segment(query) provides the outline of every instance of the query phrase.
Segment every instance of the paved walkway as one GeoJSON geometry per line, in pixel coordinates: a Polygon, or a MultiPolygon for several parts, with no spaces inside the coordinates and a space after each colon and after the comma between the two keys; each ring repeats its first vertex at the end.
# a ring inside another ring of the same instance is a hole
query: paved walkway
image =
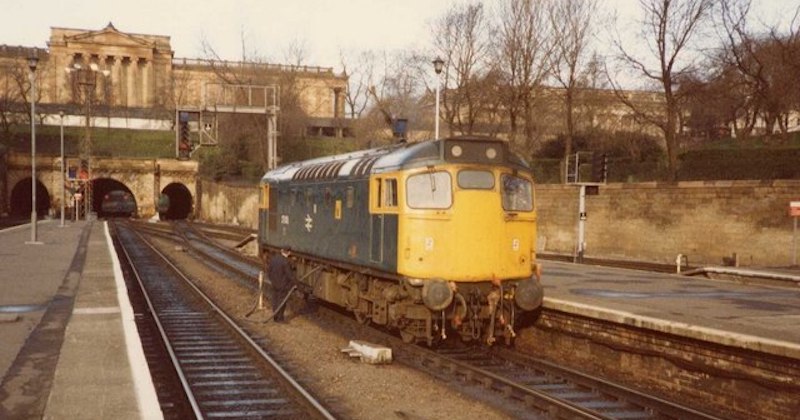
{"type": "Polygon", "coordinates": [[[800,289],[792,283],[786,283],[786,287],[770,286],[641,271],[543,260],[543,282],[545,286],[545,306],[567,312],[666,332],[703,340],[800,359],[800,289]]]}
{"type": "Polygon", "coordinates": [[[0,342],[0,371],[2,378],[0,389],[0,418],[111,418],[120,419],[161,418],[161,414],[133,320],[133,315],[115,255],[110,251],[110,242],[103,222],[77,222],[61,228],[58,220],[38,223],[38,239],[42,244],[30,244],[30,224],[0,231],[0,342]]]}

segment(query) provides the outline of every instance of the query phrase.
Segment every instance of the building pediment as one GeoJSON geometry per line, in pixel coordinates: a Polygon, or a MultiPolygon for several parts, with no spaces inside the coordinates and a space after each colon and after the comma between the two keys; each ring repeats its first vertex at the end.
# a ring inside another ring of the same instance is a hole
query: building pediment
{"type": "Polygon", "coordinates": [[[89,31],[73,35],[65,36],[64,40],[67,45],[72,43],[81,44],[89,44],[129,48],[145,48],[152,49],[156,47],[156,43],[146,39],[118,31],[110,22],[109,25],[102,29],[97,31],[89,31]]]}

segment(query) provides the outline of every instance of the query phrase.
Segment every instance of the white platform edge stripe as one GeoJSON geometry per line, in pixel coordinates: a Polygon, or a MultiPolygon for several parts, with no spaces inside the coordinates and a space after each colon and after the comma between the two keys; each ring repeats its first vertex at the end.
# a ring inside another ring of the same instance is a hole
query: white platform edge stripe
{"type": "Polygon", "coordinates": [[[785,357],[800,358],[800,344],[779,340],[732,332],[685,323],[665,320],[612,309],[574,302],[570,302],[555,298],[544,297],[544,306],[548,308],[633,326],[668,333],[680,335],[701,340],[729,346],[764,352],[785,357]]]}
{"type": "Polygon", "coordinates": [[[111,257],[122,321],[127,351],[138,405],[141,418],[146,419],[163,419],[155,389],[138,334],[131,305],[128,296],[119,260],[115,251],[108,227],[108,222],[104,222],[104,226],[107,243],[111,257]]]}
{"type": "Polygon", "coordinates": [[[88,315],[107,314],[112,314],[121,313],[121,309],[118,307],[86,307],[84,308],[76,308],[73,310],[73,314],[84,314],[88,315]]]}

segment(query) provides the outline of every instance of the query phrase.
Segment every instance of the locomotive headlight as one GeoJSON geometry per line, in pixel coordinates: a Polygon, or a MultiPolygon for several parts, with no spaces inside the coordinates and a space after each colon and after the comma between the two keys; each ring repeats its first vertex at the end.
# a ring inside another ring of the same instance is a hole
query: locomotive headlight
{"type": "Polygon", "coordinates": [[[459,157],[462,155],[463,151],[463,149],[458,145],[454,145],[451,149],[451,154],[455,157],[459,157]]]}
{"type": "Polygon", "coordinates": [[[453,290],[447,282],[440,280],[431,280],[424,283],[422,291],[423,302],[427,307],[433,311],[440,311],[445,309],[452,303],[454,295],[453,290]]]}
{"type": "Polygon", "coordinates": [[[533,310],[541,306],[543,299],[543,288],[538,278],[534,276],[529,279],[518,282],[515,294],[515,302],[522,310],[529,311],[533,310]]]}

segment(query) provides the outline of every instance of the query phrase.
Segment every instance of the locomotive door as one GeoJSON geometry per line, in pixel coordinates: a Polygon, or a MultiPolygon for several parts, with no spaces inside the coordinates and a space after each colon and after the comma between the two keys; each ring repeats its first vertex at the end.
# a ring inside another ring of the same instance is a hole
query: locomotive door
{"type": "Polygon", "coordinates": [[[382,262],[383,258],[384,227],[384,214],[374,214],[370,216],[371,221],[370,226],[370,260],[374,262],[382,262]]]}
{"type": "Polygon", "coordinates": [[[396,178],[379,176],[373,178],[370,185],[370,261],[380,263],[384,262],[385,242],[386,218],[387,214],[392,215],[396,214],[398,210],[398,182],[396,178]]]}

